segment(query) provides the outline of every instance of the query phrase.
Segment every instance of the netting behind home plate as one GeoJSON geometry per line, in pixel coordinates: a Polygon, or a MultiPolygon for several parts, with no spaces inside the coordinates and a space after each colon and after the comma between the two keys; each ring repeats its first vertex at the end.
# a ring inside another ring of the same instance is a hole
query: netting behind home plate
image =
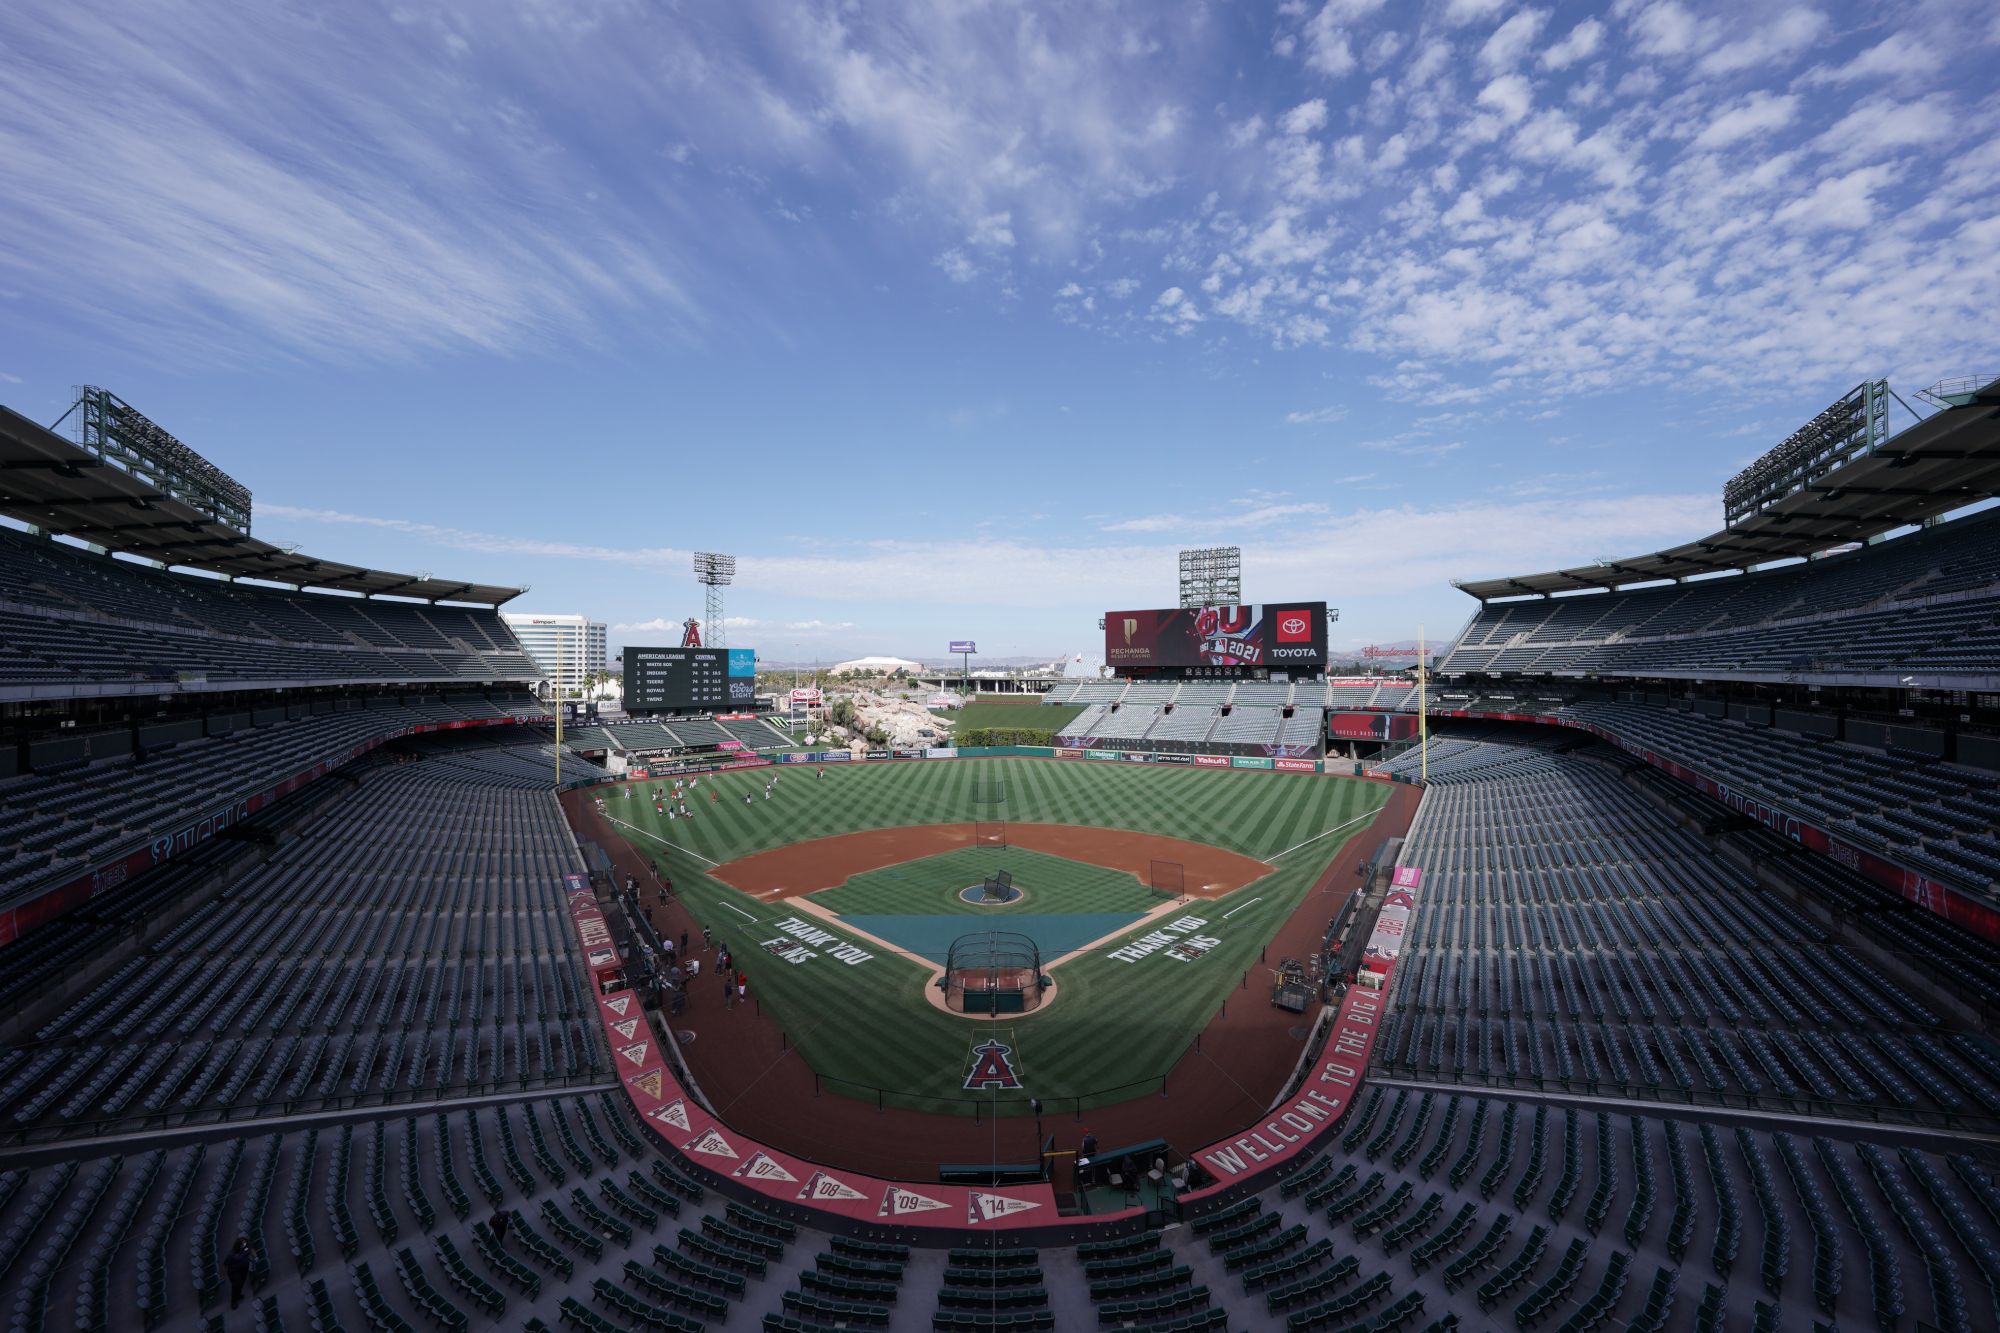
{"type": "Polygon", "coordinates": [[[948,953],[944,981],[947,1006],[957,1013],[1014,1013],[1031,1011],[1038,1006],[1044,990],[1039,948],[1030,936],[1013,932],[983,931],[956,938],[948,953]]]}

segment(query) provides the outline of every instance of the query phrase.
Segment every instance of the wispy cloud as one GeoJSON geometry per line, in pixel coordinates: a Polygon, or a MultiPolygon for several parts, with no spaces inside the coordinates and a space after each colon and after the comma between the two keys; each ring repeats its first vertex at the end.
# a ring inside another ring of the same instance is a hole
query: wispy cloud
{"type": "MultiPolygon", "coordinates": [[[[842,633],[856,628],[855,622],[816,620],[786,621],[747,616],[726,616],[723,623],[730,631],[779,631],[806,636],[842,633]]],[[[610,630],[621,633],[681,633],[683,622],[662,617],[655,617],[642,621],[613,623],[610,630]]]]}
{"type": "Polygon", "coordinates": [[[1470,397],[1678,382],[1781,385],[1875,369],[1948,366],[1981,352],[2000,279],[1990,216],[2000,111],[1980,76],[1996,33],[1940,3],[1857,20],[1815,3],[1721,11],[1672,0],[1623,5],[1571,24],[1548,6],[1452,0],[1442,8],[1344,0],[1282,5],[1253,52],[1207,8],[1120,0],[1071,7],[937,6],[922,0],[657,8],[627,3],[439,8],[218,8],[168,1],[0,8],[0,160],[7,162],[0,275],[154,355],[425,357],[583,344],[641,330],[712,338],[786,307],[796,283],[872,247],[902,258],[897,275],[940,303],[1015,300],[1024,272],[1050,274],[1056,321],[1241,356],[1245,344],[1372,363],[1353,378],[1401,399],[1413,374],[1438,378],[1424,392],[1470,397]]]}
{"type": "Polygon", "coordinates": [[[445,526],[397,517],[372,516],[280,503],[258,502],[257,515],[262,520],[287,520],[305,524],[358,526],[394,532],[445,548],[492,555],[513,555],[547,559],[603,561],[650,566],[688,566],[693,551],[654,547],[618,547],[557,541],[534,537],[512,536],[445,526]]]}
{"type": "Polygon", "coordinates": [[[1348,416],[1348,408],[1344,405],[1331,405],[1322,408],[1292,411],[1287,413],[1284,419],[1287,425],[1318,425],[1329,424],[1343,420],[1348,416]]]}
{"type": "Polygon", "coordinates": [[[1439,458],[1458,452],[1464,448],[1463,441],[1426,441],[1397,438],[1356,441],[1358,447],[1395,454],[1407,458],[1439,458]]]}
{"type": "MultiPolygon", "coordinates": [[[[1512,572],[1586,558],[1612,544],[1624,549],[1681,539],[1713,519],[1712,495],[1650,494],[1618,497],[1588,495],[1379,507],[1358,506],[1339,513],[1318,502],[1269,506],[1230,518],[1193,519],[1191,523],[1244,522],[1244,563],[1254,580],[1245,595],[1276,597],[1325,586],[1326,569],[1340,569],[1344,580],[1386,594],[1442,589],[1451,578],[1512,572]]],[[[1112,541],[1096,545],[1033,545],[998,537],[978,540],[871,540],[816,554],[748,553],[740,555],[735,596],[783,597],[811,587],[816,601],[861,613],[825,617],[745,619],[744,627],[835,636],[864,632],[885,607],[936,606],[966,616],[986,607],[1013,612],[1060,607],[1080,614],[1119,604],[1152,605],[1174,565],[1175,541],[1112,541]]],[[[665,554],[655,548],[624,548],[547,541],[307,509],[288,509],[282,513],[294,523],[377,524],[453,550],[532,550],[553,558],[603,563],[655,563],[665,554]]],[[[1164,515],[1112,525],[1112,537],[1189,533],[1188,519],[1164,515]]],[[[679,619],[662,617],[619,623],[621,631],[678,632],[679,619]]]]}
{"type": "Polygon", "coordinates": [[[675,270],[678,244],[559,151],[526,104],[480,88],[484,48],[455,58],[448,20],[376,26],[363,6],[306,12],[275,5],[228,11],[170,3],[126,6],[28,5],[0,10],[0,62],[10,93],[0,104],[0,152],[10,184],[0,195],[0,272],[34,288],[58,272],[71,309],[98,315],[105,334],[150,344],[171,328],[175,343],[149,349],[168,357],[194,343],[247,355],[273,345],[318,355],[372,357],[473,348],[502,351],[551,334],[586,339],[608,314],[645,307],[650,318],[687,322],[700,316],[675,270]]]}
{"type": "Polygon", "coordinates": [[[1257,503],[1220,515],[1196,516],[1168,513],[1139,516],[1104,524],[1100,530],[1109,533],[1140,533],[1173,532],[1196,534],[1226,533],[1261,528],[1301,518],[1322,516],[1329,512],[1328,506],[1320,502],[1269,503],[1257,503]]]}

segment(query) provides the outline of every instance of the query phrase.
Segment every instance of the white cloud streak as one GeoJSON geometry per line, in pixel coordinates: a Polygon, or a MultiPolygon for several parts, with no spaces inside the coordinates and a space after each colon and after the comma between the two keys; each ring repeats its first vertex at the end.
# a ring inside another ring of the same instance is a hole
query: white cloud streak
{"type": "MultiPolygon", "coordinates": [[[[1242,536],[1245,562],[1270,596],[1296,595],[1284,589],[1323,587],[1328,569],[1339,569],[1346,583],[1390,593],[1440,587],[1450,578],[1534,569],[1587,558],[1608,549],[1648,549],[1713,525],[1713,496],[1656,494],[1619,497],[1591,496],[1361,508],[1338,514],[1320,502],[1254,503],[1235,513],[1207,516],[1154,515],[1107,525],[1112,535],[1201,532],[1242,536]]],[[[817,554],[740,554],[736,595],[785,596],[810,588],[817,602],[873,613],[883,606],[916,604],[944,608],[1087,608],[1150,603],[1178,548],[1173,542],[1037,545],[998,538],[938,541],[875,540],[817,554]]],[[[624,548],[464,530],[385,517],[270,504],[259,511],[297,526],[358,525],[392,530],[442,548],[486,554],[513,552],[548,559],[652,567],[685,564],[689,553],[650,547],[624,548]]],[[[869,620],[856,614],[835,621],[752,619],[755,628],[838,633],[869,620]]],[[[678,619],[620,623],[620,630],[678,631],[678,619]]]]}
{"type": "Polygon", "coordinates": [[[465,99],[460,79],[438,76],[439,34],[423,24],[363,31],[339,8],[307,16],[278,5],[231,10],[168,1],[129,8],[29,3],[0,10],[0,70],[10,91],[0,102],[0,155],[10,184],[0,195],[0,273],[32,287],[59,273],[67,302],[99,317],[107,334],[154,344],[171,327],[176,352],[192,343],[246,356],[266,343],[319,355],[373,357],[466,348],[503,352],[550,334],[586,339],[608,313],[639,308],[691,328],[700,314],[675,271],[674,245],[621,203],[593,194],[594,181],[555,152],[519,106],[465,99]]]}

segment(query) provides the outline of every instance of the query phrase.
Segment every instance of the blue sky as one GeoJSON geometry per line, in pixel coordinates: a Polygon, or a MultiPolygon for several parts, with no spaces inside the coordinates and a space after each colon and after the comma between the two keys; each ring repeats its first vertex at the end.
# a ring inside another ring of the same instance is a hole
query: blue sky
{"type": "Polygon", "coordinates": [[[251,486],[262,538],[379,566],[533,586],[518,609],[589,612],[639,643],[701,608],[689,551],[737,553],[730,640],[773,656],[940,655],[948,637],[975,636],[994,655],[1086,651],[1104,608],[1171,604],[1178,546],[1242,544],[1247,598],[1323,597],[1344,611],[1336,644],[1450,635],[1472,608],[1447,582],[1645,551],[1719,527],[1722,479],[1860,379],[1885,374],[1900,391],[1995,366],[2000,283],[2000,10],[1985,4],[1412,3],[804,3],[708,4],[621,0],[309,5],[16,0],[0,18],[0,402],[51,422],[78,381],[111,386],[251,486]]]}

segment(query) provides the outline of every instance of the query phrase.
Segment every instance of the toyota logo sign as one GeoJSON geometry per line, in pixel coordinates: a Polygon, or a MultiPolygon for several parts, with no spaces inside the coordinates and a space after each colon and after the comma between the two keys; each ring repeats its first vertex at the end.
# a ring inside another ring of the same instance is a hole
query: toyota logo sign
{"type": "Polygon", "coordinates": [[[1272,611],[1276,642],[1280,644],[1313,644],[1313,612],[1307,608],[1281,608],[1272,611]]]}

